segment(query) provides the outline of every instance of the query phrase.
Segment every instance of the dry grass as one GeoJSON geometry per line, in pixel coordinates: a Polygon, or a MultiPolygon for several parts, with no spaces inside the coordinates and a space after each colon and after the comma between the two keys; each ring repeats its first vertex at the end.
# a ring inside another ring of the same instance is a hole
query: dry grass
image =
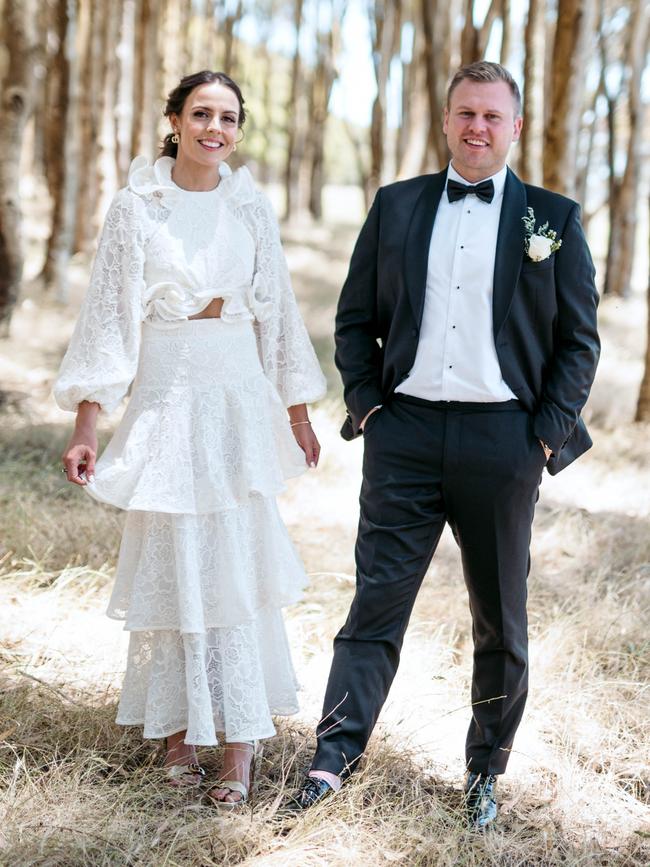
{"type": "MultiPolygon", "coordinates": [[[[0,408],[0,605],[3,610],[0,741],[0,865],[81,865],[266,865],[270,867],[360,865],[460,865],[464,867],[531,867],[535,865],[648,865],[650,858],[650,456],[648,427],[600,428],[594,452],[555,479],[545,478],[536,520],[530,588],[531,696],[508,771],[501,784],[501,817],[498,830],[482,839],[467,834],[460,813],[460,786],[471,660],[469,621],[458,556],[452,538],[446,534],[416,604],[398,675],[362,768],[334,801],[296,821],[283,820],[279,807],[308,766],[334,632],[343,619],[353,591],[353,550],[361,444],[342,444],[337,435],[341,404],[335,396],[315,413],[324,449],[322,467],[293,484],[281,507],[313,580],[305,600],[289,613],[288,624],[303,690],[301,717],[278,723],[278,735],[268,743],[251,810],[222,816],[190,794],[169,791],[160,783],[158,745],[113,724],[124,656],[125,634],[103,615],[117,552],[122,516],[64,484],[57,465],[66,436],[65,420],[47,397],[50,379],[69,329],[69,317],[43,304],[22,310],[0,366],[10,396],[0,408]]],[[[325,258],[290,249],[300,288],[310,287],[305,310],[322,354],[329,354],[334,283],[339,281],[352,232],[340,248],[329,234],[317,239],[325,258]]],[[[605,426],[614,365],[592,402],[592,414],[605,426]]],[[[610,359],[626,338],[617,312],[609,332],[604,314],[610,359]]],[[[201,761],[211,773],[218,767],[218,750],[202,750],[201,761]]]]}

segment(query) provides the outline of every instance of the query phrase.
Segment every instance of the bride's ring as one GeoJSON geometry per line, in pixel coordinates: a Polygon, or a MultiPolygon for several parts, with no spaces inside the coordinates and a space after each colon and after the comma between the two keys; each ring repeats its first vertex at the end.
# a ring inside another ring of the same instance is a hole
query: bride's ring
{"type": "Polygon", "coordinates": [[[60,471],[63,473],[67,473],[67,469],[64,465],[64,467],[62,467],[60,471]]]}

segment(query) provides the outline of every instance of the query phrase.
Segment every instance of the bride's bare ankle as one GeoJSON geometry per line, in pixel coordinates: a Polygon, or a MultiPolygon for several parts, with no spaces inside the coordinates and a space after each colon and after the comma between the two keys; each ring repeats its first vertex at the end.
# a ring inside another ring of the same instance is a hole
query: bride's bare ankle
{"type": "Polygon", "coordinates": [[[165,765],[184,764],[191,763],[196,761],[196,747],[190,744],[186,744],[184,739],[187,732],[183,731],[174,734],[166,738],[166,750],[165,765]]]}
{"type": "Polygon", "coordinates": [[[214,800],[229,803],[235,803],[247,799],[239,791],[233,791],[230,787],[219,785],[224,781],[236,781],[243,784],[245,789],[249,790],[251,779],[251,765],[255,750],[254,742],[241,741],[243,742],[229,742],[225,744],[222,766],[214,786],[209,793],[210,797],[214,800]]]}

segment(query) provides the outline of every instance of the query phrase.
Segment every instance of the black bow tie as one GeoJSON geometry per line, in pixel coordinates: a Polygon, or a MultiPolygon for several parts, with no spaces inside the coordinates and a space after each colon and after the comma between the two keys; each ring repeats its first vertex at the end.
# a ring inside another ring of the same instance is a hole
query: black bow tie
{"type": "Polygon", "coordinates": [[[447,193],[449,202],[452,203],[463,198],[468,194],[475,194],[478,198],[487,203],[491,202],[494,196],[494,185],[491,178],[476,185],[466,185],[458,182],[450,178],[447,183],[447,193]]]}

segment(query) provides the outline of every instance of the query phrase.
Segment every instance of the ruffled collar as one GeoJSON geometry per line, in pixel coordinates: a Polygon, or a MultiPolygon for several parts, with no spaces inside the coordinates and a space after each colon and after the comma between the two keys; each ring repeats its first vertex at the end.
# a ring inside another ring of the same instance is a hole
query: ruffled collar
{"type": "Polygon", "coordinates": [[[209,200],[218,195],[221,201],[229,201],[238,206],[251,202],[255,196],[255,186],[252,176],[247,168],[243,166],[233,172],[226,163],[221,163],[219,169],[221,180],[217,187],[210,191],[187,191],[176,185],[172,179],[172,171],[175,161],[172,157],[160,157],[152,165],[145,156],[141,155],[134,158],[129,168],[127,186],[134,193],[143,197],[153,196],[169,207],[189,197],[195,202],[209,200]]]}

